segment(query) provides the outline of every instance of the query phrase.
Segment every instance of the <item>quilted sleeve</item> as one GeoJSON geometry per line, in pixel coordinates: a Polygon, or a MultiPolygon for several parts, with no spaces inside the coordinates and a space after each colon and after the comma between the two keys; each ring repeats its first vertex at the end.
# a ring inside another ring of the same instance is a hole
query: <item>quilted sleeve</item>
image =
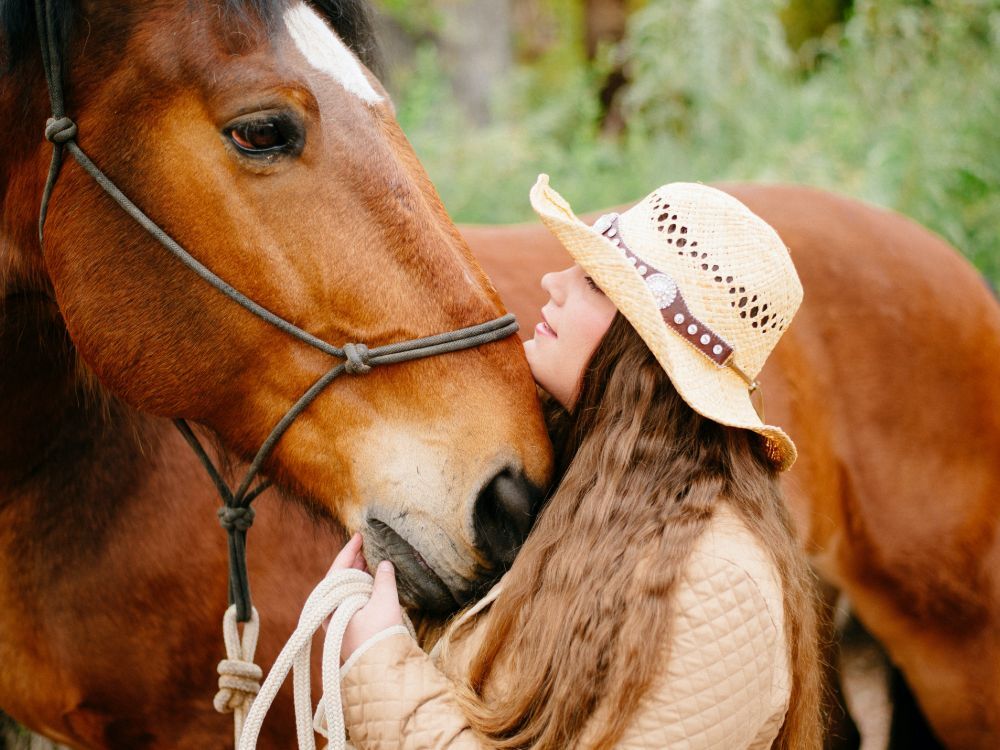
{"type": "Polygon", "coordinates": [[[758,744],[762,730],[774,723],[775,703],[773,683],[780,682],[781,670],[786,669],[784,639],[755,580],[742,565],[704,554],[691,562],[677,590],[676,622],[666,664],[619,743],[619,748],[672,748],[687,750],[735,750],[758,744]]]}
{"type": "Polygon", "coordinates": [[[450,680],[436,668],[429,657],[408,634],[397,634],[383,639],[366,649],[343,676],[341,685],[346,727],[352,744],[359,750],[477,750],[482,746],[474,736],[453,696],[450,680]]]}

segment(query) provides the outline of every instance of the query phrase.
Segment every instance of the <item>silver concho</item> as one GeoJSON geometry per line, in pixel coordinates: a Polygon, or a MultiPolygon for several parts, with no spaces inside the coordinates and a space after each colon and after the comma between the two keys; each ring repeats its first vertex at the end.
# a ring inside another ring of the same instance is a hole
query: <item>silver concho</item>
{"type": "Polygon", "coordinates": [[[593,230],[601,234],[603,234],[610,229],[614,220],[618,218],[618,213],[610,213],[602,216],[594,223],[593,230]]]}
{"type": "Polygon", "coordinates": [[[652,292],[660,309],[664,309],[670,306],[674,301],[677,295],[677,286],[673,279],[665,274],[657,273],[649,276],[645,279],[646,283],[652,292]]]}

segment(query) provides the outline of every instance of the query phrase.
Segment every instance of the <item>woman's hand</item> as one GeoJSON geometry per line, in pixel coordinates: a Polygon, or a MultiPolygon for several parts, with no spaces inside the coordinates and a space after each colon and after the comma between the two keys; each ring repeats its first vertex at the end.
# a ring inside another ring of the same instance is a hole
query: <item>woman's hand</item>
{"type": "MultiPolygon", "coordinates": [[[[402,609],[399,603],[393,566],[389,561],[382,561],[375,572],[373,593],[368,603],[354,614],[348,624],[342,644],[340,657],[342,665],[357,648],[369,638],[387,628],[396,625],[403,624],[402,609]]],[[[336,557],[331,570],[352,569],[367,570],[362,551],[362,536],[357,532],[336,557]]]]}

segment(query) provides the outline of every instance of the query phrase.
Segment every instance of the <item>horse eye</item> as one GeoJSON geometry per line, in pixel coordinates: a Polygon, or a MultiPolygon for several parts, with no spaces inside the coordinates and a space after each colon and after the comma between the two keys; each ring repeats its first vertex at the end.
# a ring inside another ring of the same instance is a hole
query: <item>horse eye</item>
{"type": "Polygon", "coordinates": [[[283,135],[276,123],[269,121],[243,123],[231,128],[229,132],[231,140],[241,149],[248,152],[260,152],[277,150],[287,145],[287,140],[283,135]]]}
{"type": "Polygon", "coordinates": [[[301,151],[305,140],[304,126],[294,114],[286,112],[262,112],[234,121],[224,127],[223,134],[240,153],[246,156],[265,158],[269,160],[279,156],[296,154],[301,151]]]}

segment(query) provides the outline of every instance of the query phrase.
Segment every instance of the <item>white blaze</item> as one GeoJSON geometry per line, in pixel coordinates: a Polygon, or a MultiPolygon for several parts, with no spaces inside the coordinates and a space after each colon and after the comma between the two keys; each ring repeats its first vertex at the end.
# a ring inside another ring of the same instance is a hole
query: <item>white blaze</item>
{"type": "Polygon", "coordinates": [[[369,103],[378,103],[383,99],[371,85],[361,65],[351,52],[316,12],[303,3],[298,3],[284,12],[284,21],[291,37],[308,62],[317,69],[333,77],[343,88],[369,103]]]}

